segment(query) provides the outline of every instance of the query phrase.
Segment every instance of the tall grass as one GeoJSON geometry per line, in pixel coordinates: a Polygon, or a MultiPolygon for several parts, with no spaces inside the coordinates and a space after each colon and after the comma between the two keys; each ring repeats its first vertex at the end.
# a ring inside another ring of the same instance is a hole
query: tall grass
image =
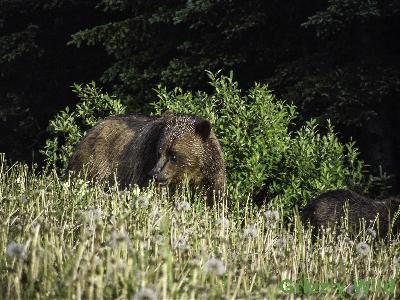
{"type": "Polygon", "coordinates": [[[35,175],[27,166],[20,164],[8,166],[1,156],[0,166],[0,297],[4,299],[268,299],[295,297],[294,292],[317,298],[337,298],[351,295],[360,296],[359,280],[377,279],[374,288],[364,286],[364,294],[376,299],[399,297],[400,238],[384,243],[363,232],[355,237],[342,235],[338,237],[329,232],[313,241],[309,231],[305,231],[296,218],[294,223],[284,225],[280,214],[252,206],[250,202],[240,210],[228,211],[226,203],[207,208],[200,197],[188,197],[186,190],[170,197],[165,192],[158,193],[152,187],[144,191],[134,188],[122,192],[115,186],[94,185],[82,180],[61,180],[55,173],[48,175],[35,175]],[[331,285],[325,291],[311,292],[307,283],[331,285]],[[294,287],[290,283],[297,280],[299,284],[294,287]]]}

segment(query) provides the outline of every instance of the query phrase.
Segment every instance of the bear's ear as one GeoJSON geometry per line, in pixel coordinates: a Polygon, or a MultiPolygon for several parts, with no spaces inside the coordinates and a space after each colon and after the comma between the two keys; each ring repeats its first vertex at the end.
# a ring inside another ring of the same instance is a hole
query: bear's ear
{"type": "Polygon", "coordinates": [[[165,110],[167,111],[163,112],[161,116],[166,117],[172,117],[174,114],[175,113],[171,110],[165,110]]]}
{"type": "Polygon", "coordinates": [[[209,137],[211,130],[211,123],[207,120],[199,120],[195,125],[195,130],[198,135],[204,140],[205,140],[209,137]]]}

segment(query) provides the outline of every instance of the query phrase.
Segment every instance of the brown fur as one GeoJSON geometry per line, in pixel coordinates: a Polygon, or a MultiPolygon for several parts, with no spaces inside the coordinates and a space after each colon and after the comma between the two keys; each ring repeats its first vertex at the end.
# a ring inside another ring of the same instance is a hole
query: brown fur
{"type": "Polygon", "coordinates": [[[167,114],[160,117],[150,117],[139,115],[126,115],[110,117],[100,122],[87,133],[77,146],[69,164],[68,171],[81,172],[87,165],[87,177],[95,179],[113,181],[113,172],[116,171],[117,181],[123,187],[127,187],[131,184],[136,184],[142,187],[147,186],[152,176],[160,184],[176,187],[187,177],[191,187],[205,190],[211,198],[211,192],[225,193],[226,187],[225,167],[221,148],[209,122],[196,116],[188,115],[167,114]]]}
{"type": "MultiPolygon", "coordinates": [[[[358,194],[353,191],[344,189],[339,189],[326,192],[319,195],[304,208],[301,213],[301,217],[304,223],[309,223],[314,227],[328,227],[337,224],[340,226],[341,217],[345,217],[345,212],[343,208],[346,202],[348,203],[348,220],[350,228],[358,230],[362,219],[366,220],[367,227],[370,221],[374,221],[377,215],[379,221],[378,228],[381,236],[386,236],[389,231],[390,225],[395,214],[399,208],[400,204],[400,199],[394,198],[389,198],[382,200],[376,200],[368,198],[358,194]]],[[[400,228],[399,220],[397,219],[393,227],[394,233],[397,233],[400,228]]]]}

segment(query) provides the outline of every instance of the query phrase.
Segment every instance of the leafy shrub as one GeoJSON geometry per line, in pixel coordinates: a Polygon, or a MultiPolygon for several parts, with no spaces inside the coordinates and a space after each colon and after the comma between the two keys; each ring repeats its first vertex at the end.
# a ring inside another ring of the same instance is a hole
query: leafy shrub
{"type": "Polygon", "coordinates": [[[89,129],[95,125],[100,119],[112,115],[124,113],[126,108],[121,103],[118,99],[105,93],[101,93],[101,90],[96,88],[95,82],[92,82],[83,86],[75,84],[73,90],[81,101],[72,112],[68,107],[59,113],[50,121],[49,130],[53,137],[47,140],[44,148],[41,152],[45,157],[47,166],[56,166],[62,171],[66,169],[69,160],[73,153],[74,147],[85,133],[89,129]]]}
{"type": "Polygon", "coordinates": [[[297,114],[294,106],[275,98],[266,84],[256,84],[245,95],[238,87],[238,83],[233,80],[233,76],[217,76],[208,72],[213,93],[209,94],[202,92],[193,93],[183,91],[180,87],[169,91],[160,85],[156,90],[160,101],[152,104],[157,115],[167,110],[183,113],[191,113],[203,116],[211,121],[222,146],[226,162],[228,182],[231,196],[235,199],[258,196],[263,198],[273,206],[279,205],[286,213],[296,206],[302,207],[313,196],[328,189],[348,187],[358,190],[366,189],[367,179],[363,173],[364,163],[357,159],[358,153],[352,143],[342,144],[335,135],[332,125],[328,122],[325,134],[319,134],[316,121],[312,120],[295,132],[288,129],[293,126],[297,114]]]}
{"type": "MultiPolygon", "coordinates": [[[[298,130],[292,131],[297,114],[295,106],[275,98],[266,84],[256,84],[245,95],[238,87],[238,83],[234,81],[232,73],[228,76],[221,76],[208,72],[210,83],[213,89],[212,93],[184,91],[178,87],[170,91],[160,85],[156,90],[159,101],[152,104],[155,114],[161,114],[167,110],[182,113],[190,113],[202,116],[210,120],[220,141],[226,162],[229,191],[231,199],[238,205],[249,197],[265,199],[271,206],[277,206],[289,214],[295,206],[302,207],[310,198],[323,191],[334,188],[349,187],[359,191],[366,188],[368,182],[363,173],[364,163],[357,159],[358,153],[353,144],[342,144],[337,138],[329,121],[326,130],[326,134],[318,133],[316,121],[312,120],[298,130]]],[[[113,114],[123,113],[125,109],[118,100],[97,90],[94,83],[82,87],[77,85],[73,89],[82,101],[72,113],[68,108],[61,112],[49,124],[55,138],[48,140],[44,151],[48,164],[60,165],[61,170],[65,169],[74,147],[86,130],[94,125],[100,118],[113,114]]]]}

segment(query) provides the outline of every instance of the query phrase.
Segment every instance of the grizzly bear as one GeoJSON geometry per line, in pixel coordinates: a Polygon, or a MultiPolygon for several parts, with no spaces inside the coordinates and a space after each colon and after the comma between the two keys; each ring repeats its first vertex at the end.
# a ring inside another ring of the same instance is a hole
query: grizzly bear
{"type": "Polygon", "coordinates": [[[376,200],[365,197],[353,191],[345,189],[339,189],[326,192],[321,194],[311,201],[301,212],[301,219],[305,224],[309,222],[311,226],[317,228],[322,226],[327,227],[335,225],[340,226],[341,218],[348,214],[348,220],[349,228],[356,231],[360,230],[361,220],[365,218],[367,227],[371,225],[375,220],[379,221],[375,225],[381,237],[385,237],[392,230],[393,233],[397,233],[400,228],[399,218],[394,218],[400,206],[400,199],[393,197],[381,200],[376,200]],[[347,202],[347,213],[344,207],[347,202]]]}
{"type": "Polygon", "coordinates": [[[78,144],[68,166],[68,170],[76,174],[86,169],[86,176],[90,179],[95,179],[113,181],[115,175],[120,186],[124,188],[136,184],[141,187],[147,186],[152,179],[160,186],[178,187],[185,179],[193,190],[203,190],[209,198],[217,194],[221,195],[226,193],[226,180],[224,160],[221,148],[208,120],[192,115],[167,113],[161,116],[145,116],[136,114],[113,116],[102,120],[91,129],[87,133],[78,144]]]}

